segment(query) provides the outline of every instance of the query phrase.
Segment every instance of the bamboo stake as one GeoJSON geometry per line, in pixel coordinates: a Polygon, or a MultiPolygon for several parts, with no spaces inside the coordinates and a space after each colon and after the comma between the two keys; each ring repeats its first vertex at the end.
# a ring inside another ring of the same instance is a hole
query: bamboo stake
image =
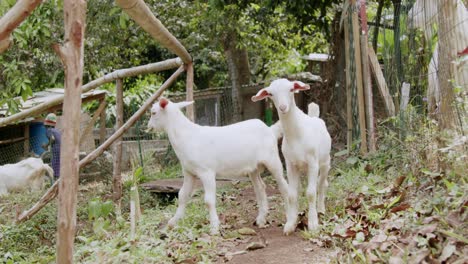
{"type": "MultiPolygon", "coordinates": [[[[121,213],[121,208],[122,186],[121,164],[122,160],[122,136],[117,138],[114,144],[113,167],[113,199],[116,206],[116,211],[119,216],[121,213]]],[[[123,125],[124,121],[124,116],[123,105],[124,107],[123,98],[123,80],[119,78],[116,82],[116,121],[115,128],[116,130],[120,129],[123,125]]]]}
{"type": "MultiPolygon", "coordinates": [[[[102,77],[92,81],[82,86],[82,93],[87,92],[100,86],[107,83],[112,82],[118,79],[123,78],[131,77],[139,75],[157,72],[175,68],[182,66],[182,62],[179,58],[175,58],[164,61],[125,69],[121,69],[108,74],[102,77]]],[[[0,127],[19,121],[30,116],[37,115],[48,109],[53,106],[57,105],[63,102],[64,96],[57,96],[52,99],[48,101],[21,112],[4,118],[0,118],[0,127]]]]}
{"type": "MultiPolygon", "coordinates": [[[[190,63],[186,65],[187,78],[186,81],[186,101],[193,101],[193,92],[194,76],[194,72],[193,63],[190,63]]],[[[193,122],[195,121],[194,105],[188,105],[186,109],[186,113],[188,118],[193,122]]]]}
{"type": "Polygon", "coordinates": [[[6,50],[10,45],[12,41],[11,34],[15,28],[17,28],[31,13],[43,0],[18,0],[14,6],[0,19],[0,53],[6,50]]]}
{"type": "MultiPolygon", "coordinates": [[[[79,162],[79,168],[82,168],[104,152],[115,140],[123,135],[145,112],[152,104],[156,99],[158,99],[165,89],[167,89],[184,70],[182,65],[156,92],[152,97],[148,99],[142,107],[118,130],[102,144],[99,147],[89,154],[79,162]]],[[[57,187],[60,181],[60,177],[49,189],[41,198],[35,205],[28,210],[22,213],[18,218],[16,222],[19,223],[23,222],[29,219],[34,215],[53,199],[57,194],[57,187]]]]}
{"type": "Polygon", "coordinates": [[[146,4],[143,0],[116,0],[117,5],[121,7],[129,16],[147,32],[158,42],[160,43],[182,59],[183,62],[187,64],[192,62],[192,58],[185,48],[164,26],[154,15],[146,4]]]}
{"type": "Polygon", "coordinates": [[[62,136],[60,172],[61,170],[61,179],[59,187],[59,201],[57,221],[57,263],[73,263],[73,252],[76,224],[76,213],[79,170],[79,143],[80,123],[81,107],[81,92],[84,58],[84,41],[86,21],[86,0],[65,0],[63,10],[64,10],[65,42],[63,46],[54,45],[54,48],[59,55],[64,65],[65,73],[65,90],[64,101],[63,116],[64,128],[62,136]]]}
{"type": "MultiPolygon", "coordinates": [[[[360,148],[362,154],[366,153],[368,149],[367,144],[367,138],[366,134],[367,132],[366,125],[365,108],[365,104],[363,86],[362,64],[361,61],[360,38],[358,17],[356,12],[351,12],[352,24],[352,30],[354,45],[355,54],[356,74],[356,82],[358,102],[359,122],[361,143],[360,148]]],[[[352,7],[356,5],[356,0],[351,0],[352,7]]]]}

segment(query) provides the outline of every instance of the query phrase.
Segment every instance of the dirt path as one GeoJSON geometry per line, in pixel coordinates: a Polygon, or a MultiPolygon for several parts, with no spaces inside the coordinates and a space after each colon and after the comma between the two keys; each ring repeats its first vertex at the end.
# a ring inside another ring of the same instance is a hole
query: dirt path
{"type": "Polygon", "coordinates": [[[262,263],[268,264],[323,263],[328,263],[335,254],[334,250],[330,248],[320,247],[301,236],[301,231],[296,231],[293,235],[287,236],[283,235],[282,231],[283,215],[283,209],[280,202],[280,194],[274,189],[268,186],[267,191],[269,199],[270,213],[268,219],[270,224],[267,228],[261,229],[253,225],[257,213],[255,197],[252,187],[246,187],[246,189],[241,189],[239,194],[234,197],[230,197],[233,201],[235,206],[229,207],[222,215],[222,221],[224,224],[223,238],[218,244],[218,253],[220,257],[217,263],[249,264],[253,263],[257,264],[262,263]],[[239,229],[246,229],[255,230],[255,234],[251,235],[241,235],[231,238],[232,234],[238,234],[239,229]],[[260,247],[259,249],[249,250],[249,247],[260,247]]]}

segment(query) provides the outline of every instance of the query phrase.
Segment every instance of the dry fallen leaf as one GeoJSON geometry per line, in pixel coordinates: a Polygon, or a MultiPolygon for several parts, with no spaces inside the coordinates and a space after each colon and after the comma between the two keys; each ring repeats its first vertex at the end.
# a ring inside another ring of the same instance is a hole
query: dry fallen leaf
{"type": "Polygon", "coordinates": [[[267,246],[263,243],[259,242],[253,242],[249,244],[246,248],[246,250],[250,250],[250,251],[264,248],[267,246]]]}
{"type": "Polygon", "coordinates": [[[456,250],[456,246],[454,244],[450,243],[448,243],[443,249],[441,254],[438,260],[442,262],[447,260],[447,259],[451,257],[456,250]]]}
{"type": "Polygon", "coordinates": [[[237,232],[242,235],[250,235],[252,236],[256,235],[256,231],[254,229],[246,227],[240,229],[238,229],[237,232]]]}

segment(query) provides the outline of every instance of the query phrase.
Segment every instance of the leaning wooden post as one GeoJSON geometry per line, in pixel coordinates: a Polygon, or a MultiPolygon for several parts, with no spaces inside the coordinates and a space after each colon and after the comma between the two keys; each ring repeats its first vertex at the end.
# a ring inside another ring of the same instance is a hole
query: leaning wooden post
{"type": "Polygon", "coordinates": [[[10,45],[12,41],[11,34],[15,28],[17,28],[31,13],[43,0],[18,0],[14,6],[0,19],[0,53],[6,50],[10,45]]]}
{"type": "MultiPolygon", "coordinates": [[[[121,166],[122,156],[122,136],[119,136],[114,143],[113,168],[113,198],[116,208],[117,215],[121,213],[121,208],[122,186],[121,166]]],[[[116,82],[116,119],[115,130],[119,129],[123,126],[124,122],[123,99],[123,80],[119,78],[116,82]]]]}
{"type": "Polygon", "coordinates": [[[364,91],[365,102],[366,110],[366,122],[368,130],[368,135],[369,151],[376,151],[376,143],[374,121],[373,100],[372,85],[370,73],[370,69],[368,55],[368,27],[367,23],[366,2],[365,0],[362,0],[360,7],[360,15],[361,21],[362,33],[360,40],[362,55],[362,68],[364,91]]]}
{"type": "Polygon", "coordinates": [[[62,47],[55,44],[54,48],[59,55],[64,65],[65,73],[65,92],[63,114],[64,128],[62,137],[61,154],[61,179],[59,187],[59,201],[57,226],[57,263],[73,263],[73,248],[75,235],[77,198],[79,171],[79,144],[80,122],[81,106],[81,91],[84,60],[83,58],[86,10],[86,0],[65,0],[63,7],[64,11],[65,41],[62,47]]]}
{"type": "Polygon", "coordinates": [[[367,144],[367,137],[366,135],[367,131],[366,127],[365,106],[364,94],[363,85],[363,79],[362,70],[360,42],[359,25],[357,13],[353,10],[356,5],[356,0],[351,0],[351,5],[352,31],[354,44],[356,71],[356,81],[358,105],[360,134],[361,141],[360,148],[362,154],[366,154],[368,149],[367,144]]]}
{"type": "MultiPolygon", "coordinates": [[[[187,64],[186,65],[186,71],[187,75],[186,82],[186,101],[193,101],[193,92],[194,76],[194,72],[193,63],[189,63],[187,64]]],[[[186,114],[189,119],[193,122],[195,121],[194,105],[191,105],[186,108],[186,114]]]]}
{"type": "MultiPolygon", "coordinates": [[[[106,111],[104,110],[105,111],[101,111],[99,115],[100,123],[100,128],[99,132],[100,138],[100,144],[101,144],[105,141],[107,132],[106,129],[106,111]]],[[[105,104],[105,102],[103,99],[104,102],[100,102],[105,104]]]]}

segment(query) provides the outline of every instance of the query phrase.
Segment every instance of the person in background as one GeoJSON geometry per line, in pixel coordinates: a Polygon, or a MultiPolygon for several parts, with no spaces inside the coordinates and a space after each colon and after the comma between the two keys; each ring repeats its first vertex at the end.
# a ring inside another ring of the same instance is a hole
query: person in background
{"type": "Polygon", "coordinates": [[[52,157],[52,167],[54,171],[54,175],[55,179],[60,178],[60,156],[61,136],[61,132],[55,128],[57,117],[54,113],[49,113],[44,120],[44,124],[46,128],[46,135],[49,141],[44,147],[47,148],[48,145],[50,145],[52,149],[51,151],[52,157]]]}

